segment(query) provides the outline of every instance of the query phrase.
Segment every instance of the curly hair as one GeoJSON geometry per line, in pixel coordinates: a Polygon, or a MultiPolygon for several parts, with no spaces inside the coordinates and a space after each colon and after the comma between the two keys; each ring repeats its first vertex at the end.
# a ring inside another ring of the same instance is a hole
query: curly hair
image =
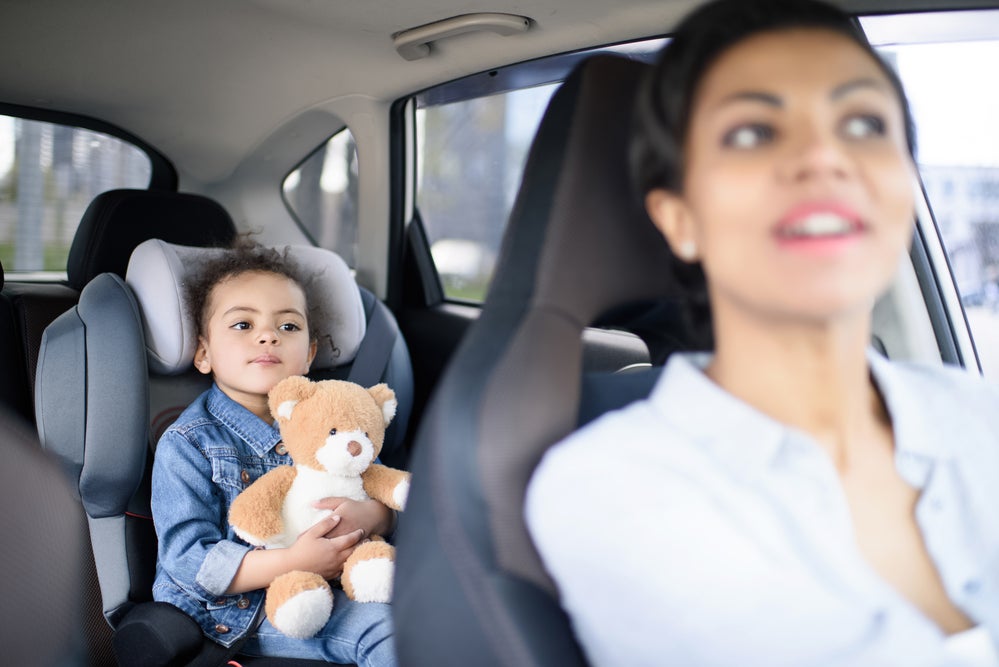
{"type": "Polygon", "coordinates": [[[242,235],[236,239],[233,246],[204,260],[185,283],[184,288],[189,313],[194,320],[198,337],[204,335],[208,317],[208,311],[211,293],[216,286],[226,281],[244,274],[253,272],[266,273],[286,277],[300,287],[305,295],[307,312],[306,317],[310,340],[320,339],[320,332],[316,330],[316,323],[321,322],[322,318],[314,299],[310,298],[310,288],[315,276],[305,276],[301,268],[288,254],[287,249],[283,251],[262,245],[242,235]]]}

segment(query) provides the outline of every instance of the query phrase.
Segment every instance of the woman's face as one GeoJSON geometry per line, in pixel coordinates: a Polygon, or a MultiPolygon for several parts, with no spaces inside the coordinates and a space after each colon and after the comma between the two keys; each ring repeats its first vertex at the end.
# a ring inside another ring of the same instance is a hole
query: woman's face
{"type": "Polygon", "coordinates": [[[650,214],[679,256],[702,262],[715,315],[728,308],[768,318],[825,322],[844,315],[868,313],[878,295],[887,287],[910,240],[914,212],[913,191],[914,166],[907,149],[902,109],[890,83],[873,59],[846,36],[820,29],[792,29],[758,34],[731,47],[709,68],[694,96],[685,151],[684,191],[681,195],[654,189],[645,200],[650,214]]]}

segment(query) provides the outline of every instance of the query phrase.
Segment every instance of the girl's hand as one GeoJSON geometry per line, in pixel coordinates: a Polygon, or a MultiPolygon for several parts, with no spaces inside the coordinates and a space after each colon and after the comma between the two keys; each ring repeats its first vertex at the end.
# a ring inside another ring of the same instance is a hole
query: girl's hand
{"type": "Polygon", "coordinates": [[[327,579],[334,579],[342,574],[344,563],[364,536],[364,531],[359,528],[334,537],[326,537],[335,530],[342,521],[338,515],[325,518],[301,534],[295,542],[288,550],[288,556],[293,566],[289,569],[299,569],[317,573],[327,579]]]}
{"type": "Polygon", "coordinates": [[[363,530],[365,537],[375,534],[384,536],[391,532],[394,518],[391,510],[379,501],[372,499],[357,501],[341,497],[329,497],[314,503],[313,507],[332,511],[334,516],[339,516],[341,520],[333,529],[326,534],[327,539],[348,534],[358,529],[363,530]]]}

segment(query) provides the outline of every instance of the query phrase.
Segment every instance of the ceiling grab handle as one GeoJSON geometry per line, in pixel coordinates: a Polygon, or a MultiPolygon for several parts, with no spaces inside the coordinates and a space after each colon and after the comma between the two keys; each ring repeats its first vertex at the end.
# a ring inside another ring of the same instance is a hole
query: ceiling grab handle
{"type": "Polygon", "coordinates": [[[473,13],[449,18],[399,32],[393,35],[393,43],[400,56],[409,61],[417,60],[429,55],[431,51],[430,43],[443,39],[472,32],[492,32],[503,36],[507,36],[527,31],[531,25],[531,19],[523,16],[500,13],[473,13]]]}

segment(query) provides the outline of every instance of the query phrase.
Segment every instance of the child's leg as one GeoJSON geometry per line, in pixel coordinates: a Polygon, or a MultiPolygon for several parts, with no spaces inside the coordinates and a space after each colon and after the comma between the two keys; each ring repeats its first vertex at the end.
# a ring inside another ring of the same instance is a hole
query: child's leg
{"type": "Polygon", "coordinates": [[[334,589],[334,608],[330,621],[314,638],[301,640],[288,637],[280,633],[265,619],[256,633],[247,639],[240,652],[248,655],[316,659],[320,659],[343,664],[355,663],[360,667],[394,667],[397,663],[393,642],[390,606],[386,604],[353,602],[339,589],[334,589]]]}

